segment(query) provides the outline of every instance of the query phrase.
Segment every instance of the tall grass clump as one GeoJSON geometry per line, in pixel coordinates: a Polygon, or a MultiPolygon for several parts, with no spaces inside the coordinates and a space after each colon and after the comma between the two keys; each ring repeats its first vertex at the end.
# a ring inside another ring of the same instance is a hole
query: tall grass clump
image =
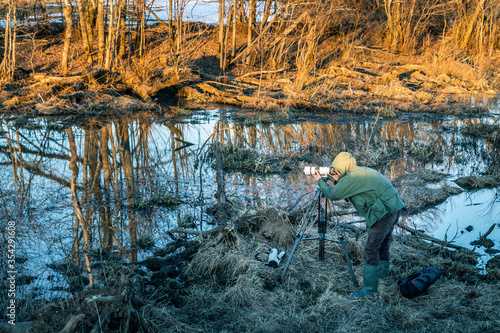
{"type": "Polygon", "coordinates": [[[383,3],[386,16],[386,23],[387,27],[386,38],[386,42],[390,50],[400,52],[409,53],[413,53],[421,43],[426,34],[430,21],[436,13],[436,9],[440,1],[434,0],[419,1],[415,0],[387,0],[383,3]]]}

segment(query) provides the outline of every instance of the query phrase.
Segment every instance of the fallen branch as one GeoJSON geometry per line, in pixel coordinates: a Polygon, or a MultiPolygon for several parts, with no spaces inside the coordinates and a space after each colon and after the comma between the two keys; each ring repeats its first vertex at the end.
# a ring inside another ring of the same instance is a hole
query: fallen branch
{"type": "Polygon", "coordinates": [[[231,98],[234,97],[234,94],[220,90],[208,84],[209,83],[202,83],[197,84],[197,85],[198,88],[208,93],[212,94],[216,96],[219,96],[231,98]]]}
{"type": "Polygon", "coordinates": [[[168,230],[168,233],[178,233],[192,235],[202,235],[202,236],[206,235],[213,234],[220,231],[220,228],[211,229],[211,230],[200,231],[192,229],[188,229],[179,227],[171,230],[168,230]]]}
{"type": "Polygon", "coordinates": [[[281,72],[285,70],[287,68],[283,68],[276,70],[260,71],[248,73],[242,75],[237,78],[238,79],[240,79],[244,77],[255,75],[268,74],[281,72]]]}
{"type": "Polygon", "coordinates": [[[81,75],[63,77],[57,76],[50,76],[42,74],[36,74],[32,76],[34,80],[38,81],[41,83],[64,83],[73,82],[78,80],[81,79],[81,75]]]}
{"type": "Polygon", "coordinates": [[[491,234],[491,233],[494,229],[497,224],[493,224],[484,235],[480,236],[483,238],[485,238],[491,234]]]}
{"type": "Polygon", "coordinates": [[[85,315],[84,314],[80,314],[72,317],[65,326],[59,333],[70,333],[74,332],[76,327],[85,317],[85,315]]]}
{"type": "Polygon", "coordinates": [[[409,232],[412,234],[422,238],[423,239],[427,240],[440,245],[451,248],[456,249],[466,249],[466,248],[447,242],[441,240],[428,235],[422,232],[415,229],[409,227],[401,223],[397,223],[397,227],[398,226],[404,230],[409,232]]]}
{"type": "Polygon", "coordinates": [[[121,297],[119,296],[95,296],[91,297],[85,298],[86,302],[92,302],[92,301],[100,303],[104,303],[117,302],[121,300],[121,297]]]}

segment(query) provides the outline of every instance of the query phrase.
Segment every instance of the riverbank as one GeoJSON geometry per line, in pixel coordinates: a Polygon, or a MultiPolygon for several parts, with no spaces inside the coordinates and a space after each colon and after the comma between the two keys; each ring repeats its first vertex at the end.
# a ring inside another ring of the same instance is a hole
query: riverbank
{"type": "Polygon", "coordinates": [[[61,75],[60,60],[62,33],[56,26],[49,26],[35,35],[40,37],[31,43],[23,43],[18,48],[18,69],[12,82],[3,81],[0,102],[2,112],[15,115],[38,116],[93,116],[150,111],[175,115],[190,109],[201,109],[208,103],[218,103],[262,111],[269,111],[279,117],[293,117],[294,110],[365,113],[378,117],[395,118],[404,113],[418,112],[458,114],[487,113],[488,98],[496,97],[500,84],[499,57],[490,57],[487,62],[474,63],[451,51],[448,44],[437,40],[421,53],[413,55],[400,54],[365,45],[346,45],[335,37],[325,38],[318,47],[318,67],[304,74],[291,65],[275,70],[235,63],[222,70],[217,59],[217,27],[203,26],[202,30],[190,32],[192,39],[182,63],[173,67],[169,62],[168,30],[163,26],[150,28],[147,35],[152,46],[142,58],[131,56],[112,72],[99,67],[90,67],[77,55],[83,53],[82,44],[74,43],[72,65],[66,77],[61,75]],[[350,56],[332,56],[341,49],[350,56]]]}
{"type": "MultiPolygon", "coordinates": [[[[428,145],[429,134],[425,129],[392,139],[379,138],[380,129],[362,123],[348,131],[356,141],[341,132],[341,127],[332,127],[331,121],[325,126],[291,126],[283,125],[284,136],[275,128],[268,138],[264,134],[272,125],[247,126],[249,131],[261,133],[261,136],[246,136],[242,128],[237,133],[225,132],[225,142],[269,142],[269,148],[287,148],[284,143],[304,138],[302,154],[265,154],[226,145],[221,150],[228,190],[227,220],[222,221],[216,231],[197,229],[198,212],[215,213],[218,207],[204,207],[192,200],[200,192],[189,183],[192,191],[167,192],[161,181],[172,179],[164,168],[158,178],[141,178],[141,171],[133,172],[138,184],[147,184],[147,188],[130,186],[117,194],[121,201],[103,204],[104,209],[120,205],[118,215],[133,216],[137,225],[145,228],[133,243],[116,228],[124,242],[116,241],[113,253],[102,249],[99,241],[104,218],[88,228],[94,232],[94,240],[89,257],[94,286],[90,287],[89,275],[83,265],[64,260],[43,269],[50,278],[44,279],[23,275],[18,284],[34,291],[23,293],[27,299],[17,303],[18,319],[37,332],[61,331],[67,325],[68,329],[115,331],[142,331],[160,332],[166,329],[179,332],[218,331],[370,331],[418,332],[424,327],[430,330],[456,331],[461,324],[470,333],[480,326],[486,333],[498,324],[493,311],[498,302],[498,256],[489,261],[483,276],[477,266],[477,253],[462,249],[448,248],[456,244],[449,238],[436,245],[428,243],[421,231],[412,236],[398,229],[395,235],[390,281],[380,286],[380,295],[364,300],[353,300],[348,296],[354,290],[341,249],[329,243],[325,261],[318,261],[317,243],[302,243],[282,285],[275,280],[283,267],[273,269],[265,265],[269,249],[276,246],[290,253],[304,207],[293,201],[282,207],[259,208],[230,195],[237,187],[242,191],[253,190],[241,185],[246,181],[253,187],[267,187],[229,174],[230,170],[239,173],[284,173],[306,162],[327,166],[335,152],[315,144],[330,144],[326,139],[337,135],[362,165],[380,168],[409,155],[426,166],[443,158],[438,143],[428,145]],[[444,274],[427,294],[411,301],[400,297],[396,288],[398,280],[429,264],[439,267],[444,274]],[[153,214],[160,205],[178,214],[179,220],[153,214]],[[55,299],[42,289],[60,277],[55,299]],[[304,133],[324,133],[325,140],[310,141],[304,133]],[[168,237],[168,246],[157,245],[154,240],[168,237]],[[132,252],[144,260],[130,261],[132,252]],[[407,138],[424,137],[420,143],[407,138]],[[162,223],[178,221],[166,228],[162,223]],[[277,147],[273,138],[284,144],[277,147]]],[[[103,152],[96,147],[110,147],[119,159],[127,154],[140,165],[165,165],[169,159],[140,160],[133,153],[161,151],[187,153],[186,145],[206,147],[205,140],[193,141],[200,131],[189,137],[189,126],[150,122],[104,124],[93,118],[91,122],[82,121],[79,125],[55,128],[44,122],[37,128],[30,122],[22,129],[13,124],[11,130],[24,140],[18,142],[24,164],[42,159],[41,171],[53,170],[49,176],[61,175],[59,182],[64,182],[67,163],[60,147],[69,146],[63,139],[69,132],[80,140],[71,154],[84,171],[91,164],[98,170],[103,152]],[[176,141],[173,133],[184,133],[177,145],[146,150],[145,138],[165,138],[166,142],[176,141]],[[45,151],[25,145],[42,137],[56,145],[40,142],[45,151]],[[118,133],[110,143],[98,144],[106,133],[118,133]],[[154,132],[155,124],[171,129],[161,133],[154,132]],[[52,165],[64,165],[62,170],[45,168],[52,165]],[[85,153],[84,147],[94,147],[93,154],[85,153]],[[55,156],[59,162],[51,162],[48,156],[55,156]],[[123,147],[144,147],[129,150],[123,147]]],[[[446,181],[446,174],[426,169],[394,178],[395,185],[408,204],[404,216],[426,211],[463,190],[446,181]]],[[[25,213],[30,219],[27,228],[50,228],[47,238],[56,230],[66,230],[74,226],[74,202],[69,202],[70,211],[60,211],[55,207],[28,205],[25,213]],[[68,222],[50,214],[52,210],[68,217],[68,222]]],[[[479,139],[492,148],[496,144],[498,125],[484,128],[461,122],[450,134],[450,124],[424,127],[448,133],[450,137],[459,137],[455,145],[466,145],[469,141],[477,154],[479,139]]],[[[355,266],[355,272],[360,281],[366,232],[362,225],[347,224],[345,230],[349,255],[355,266]]],[[[103,192],[94,191],[94,181],[85,183],[76,182],[77,195],[97,203],[103,192]]],[[[229,117],[207,112],[189,120],[195,123],[200,119],[212,119],[213,123],[199,128],[214,128],[214,123],[229,117]]],[[[467,176],[470,164],[477,168],[477,158],[457,165],[467,176]]],[[[72,196],[60,189],[49,193],[60,193],[56,201],[61,205],[72,196]]],[[[490,246],[497,239],[486,234],[478,246],[490,246]]],[[[494,161],[487,156],[482,164],[492,166],[490,176],[495,176],[494,161]]],[[[337,230],[332,223],[327,235],[334,237],[337,230]]],[[[227,122],[223,128],[235,128],[240,125],[227,122]]],[[[46,183],[41,186],[30,190],[43,193],[46,183]]],[[[446,139],[450,146],[440,147],[448,153],[454,146],[446,139]]],[[[123,178],[120,169],[114,169],[118,180],[123,178]]],[[[82,206],[89,212],[100,212],[89,206],[82,206]]],[[[408,123],[392,129],[399,133],[408,123]]],[[[37,256],[30,256],[27,263],[39,260],[37,256]]],[[[284,193],[294,189],[284,183],[284,193]]],[[[191,169],[188,159],[182,164],[191,169]]],[[[342,210],[350,210],[342,201],[342,210]]],[[[39,203],[35,196],[28,201],[39,203]]],[[[12,165],[4,167],[12,173],[12,165]]],[[[123,232],[130,234],[126,225],[123,232]]]]}
{"type": "MultiPolygon", "coordinates": [[[[387,280],[382,282],[377,295],[361,299],[350,298],[350,293],[356,290],[349,275],[345,259],[339,244],[327,242],[325,260],[318,261],[318,244],[314,242],[301,242],[282,284],[277,281],[283,267],[273,268],[265,264],[269,248],[278,247],[289,254],[294,241],[294,231],[300,222],[300,210],[291,213],[271,208],[264,211],[250,211],[232,210],[230,225],[200,242],[179,239],[167,249],[156,249],[156,255],[141,262],[129,264],[93,258],[95,286],[75,293],[69,298],[47,302],[19,300],[18,308],[23,310],[21,327],[30,327],[31,332],[71,331],[76,329],[86,332],[93,330],[111,332],[202,332],[316,332],[320,331],[341,332],[419,332],[423,330],[449,332],[494,332],[500,323],[496,314],[500,301],[499,287],[500,279],[498,260],[492,260],[488,265],[488,275],[481,275],[475,266],[478,261],[470,250],[456,250],[426,242],[420,237],[405,235],[398,228],[391,247],[392,263],[387,280]],[[397,283],[410,274],[428,265],[437,266],[442,272],[442,276],[426,293],[411,301],[399,296],[397,283]]],[[[364,229],[349,226],[345,229],[330,225],[327,232],[330,237],[337,237],[340,232],[345,232],[347,249],[358,281],[362,279],[363,246],[366,236],[364,229]]],[[[68,270],[68,279],[72,278],[68,270]]]]}
{"type": "MultiPolygon", "coordinates": [[[[165,123],[171,132],[149,132],[151,123],[100,122],[101,117],[117,118],[144,112],[181,121],[193,111],[216,102],[252,110],[236,119],[241,124],[271,124],[294,119],[300,110],[313,115],[318,112],[364,115],[372,122],[353,127],[346,140],[335,140],[339,145],[346,144],[362,165],[379,168],[397,160],[405,162],[408,156],[425,166],[443,158],[443,151],[423,140],[415,145],[413,130],[401,140],[396,134],[405,126],[379,129],[373,124],[383,118],[396,120],[407,113],[425,112],[421,117],[441,115],[487,114],[486,102],[498,89],[496,60],[481,66],[436,45],[421,55],[407,56],[359,44],[347,45],[327,39],[318,48],[324,59],[342,44],[350,57],[338,57],[301,77],[294,68],[271,70],[238,64],[221,72],[215,50],[217,30],[207,30],[202,43],[192,45],[193,51],[177,70],[160,58],[168,48],[164,31],[158,27],[149,31],[154,42],[142,62],[131,56],[129,65],[112,72],[88,67],[77,56],[85,51],[77,44],[69,75],[60,76],[61,31],[26,47],[15,82],[4,83],[0,98],[3,113],[14,118],[2,134],[19,145],[5,147],[6,168],[15,180],[8,194],[18,203],[14,184],[23,184],[25,174],[54,178],[62,187],[49,186],[50,195],[64,200],[81,196],[82,201],[69,201],[71,210],[54,216],[39,213],[59,209],[30,197],[20,213],[28,217],[30,231],[33,223],[46,229],[71,231],[61,252],[68,253],[68,262],[46,268],[52,279],[63,275],[66,297],[52,298],[35,290],[17,303],[18,327],[0,326],[24,331],[29,327],[32,332],[74,331],[143,332],[331,332],[419,332],[423,330],[449,332],[494,332],[500,323],[496,314],[500,300],[498,256],[488,262],[485,276],[477,268],[477,255],[468,250],[447,248],[451,243],[429,244],[420,232],[412,237],[398,228],[392,248],[393,259],[389,279],[380,286],[379,295],[358,301],[348,295],[354,290],[340,246],[327,244],[326,261],[318,261],[317,243],[302,243],[282,284],[276,280],[284,265],[277,269],[264,265],[270,248],[277,247],[290,253],[304,207],[257,209],[228,195],[228,216],[215,231],[190,229],[193,219],[206,213],[203,204],[193,200],[202,194],[191,183],[179,193],[190,207],[176,215],[185,226],[171,230],[167,218],[148,215],[158,206],[176,207],[180,202],[160,180],[180,184],[176,160],[185,168],[179,173],[190,175],[186,169],[198,170],[199,159],[191,164],[187,157],[210,156],[203,141],[198,152],[186,149],[192,145],[184,135],[188,128],[165,123]],[[442,269],[443,275],[425,295],[410,301],[399,296],[396,282],[430,264],[442,269]],[[88,252],[74,218],[82,203],[90,232],[94,235],[88,252]],[[22,130],[37,125],[26,120],[37,116],[65,122],[46,125],[47,129],[26,137],[22,130]],[[89,255],[94,285],[89,287],[88,272],[73,263],[89,255]],[[162,238],[173,239],[167,246],[157,247],[148,232],[159,230],[162,238]],[[169,159],[139,159],[154,153],[172,156],[174,178],[166,167],[169,159]],[[121,226],[105,224],[113,220],[107,209],[115,209],[121,226]],[[101,249],[101,238],[109,238],[113,254],[101,249]],[[149,149],[149,143],[160,138],[169,144],[149,149]],[[125,258],[138,251],[145,260],[133,262],[125,258]],[[119,198],[109,203],[101,197],[114,193],[119,198]],[[112,230],[121,233],[120,239],[114,238],[112,230]],[[149,177],[160,172],[160,178],[149,177]]],[[[459,188],[443,181],[445,174],[423,169],[393,180],[408,204],[405,215],[423,211],[464,190],[498,186],[500,170],[494,155],[500,137],[498,125],[483,124],[468,126],[462,124],[460,129],[447,126],[428,126],[429,130],[470,138],[459,143],[475,147],[480,140],[492,150],[483,150],[485,174],[462,177],[459,188]]],[[[251,173],[284,173],[304,162],[327,166],[335,152],[306,139],[298,145],[305,150],[325,150],[323,155],[295,157],[230,146],[221,147],[223,169],[251,173]]],[[[360,281],[366,232],[349,224],[345,229],[348,252],[360,281]]],[[[292,143],[305,133],[339,135],[340,129],[313,127],[291,133],[285,129],[268,134],[292,143]]],[[[22,194],[47,191],[30,185],[46,186],[29,178],[22,194]]],[[[246,142],[245,131],[228,122],[239,142],[246,142]]],[[[235,187],[245,182],[256,187],[263,185],[241,177],[233,177],[235,187]]],[[[248,145],[266,138],[248,135],[248,145]]],[[[457,161],[472,156],[457,151],[457,161]]],[[[6,217],[15,211],[15,207],[5,206],[6,217]]],[[[332,225],[327,233],[333,237],[338,230],[332,225]]],[[[265,131],[266,127],[252,127],[249,132],[265,131]]],[[[194,133],[198,138],[205,128],[194,133]]]]}

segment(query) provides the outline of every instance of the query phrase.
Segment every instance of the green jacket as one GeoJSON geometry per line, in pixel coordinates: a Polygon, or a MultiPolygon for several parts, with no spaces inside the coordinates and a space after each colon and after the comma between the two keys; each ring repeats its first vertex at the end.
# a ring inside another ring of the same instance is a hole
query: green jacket
{"type": "Polygon", "coordinates": [[[318,185],[327,198],[334,200],[349,199],[359,214],[365,218],[367,229],[371,228],[376,222],[393,213],[397,212],[407,205],[399,195],[397,191],[388,179],[378,172],[370,168],[357,166],[354,158],[348,153],[343,152],[336,157],[332,164],[333,167],[340,172],[339,180],[335,186],[331,186],[322,179],[318,179],[318,185]]]}

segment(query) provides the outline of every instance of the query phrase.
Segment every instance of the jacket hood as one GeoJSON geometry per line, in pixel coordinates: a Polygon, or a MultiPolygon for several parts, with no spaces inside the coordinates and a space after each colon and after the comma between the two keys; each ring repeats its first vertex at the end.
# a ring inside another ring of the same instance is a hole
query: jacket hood
{"type": "Polygon", "coordinates": [[[335,158],[331,165],[331,166],[341,173],[339,179],[343,177],[357,165],[355,159],[350,153],[346,152],[340,152],[335,158]]]}

